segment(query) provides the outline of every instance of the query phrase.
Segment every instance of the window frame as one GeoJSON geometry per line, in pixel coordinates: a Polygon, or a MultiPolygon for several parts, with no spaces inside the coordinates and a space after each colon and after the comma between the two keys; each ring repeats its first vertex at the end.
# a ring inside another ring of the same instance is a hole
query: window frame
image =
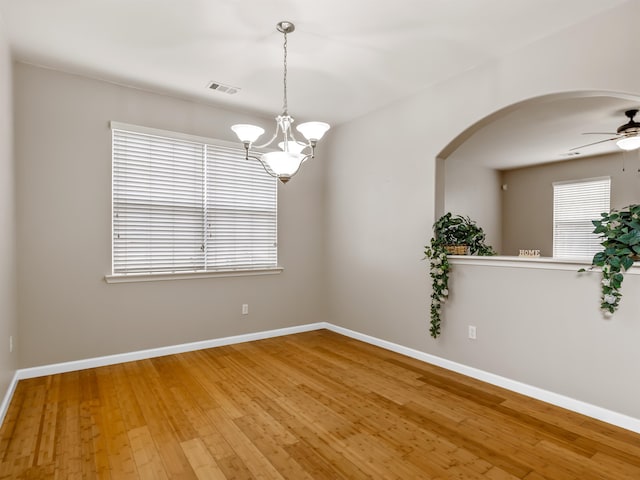
{"type": "MultiPolygon", "coordinates": [[[[133,272],[115,273],[114,268],[114,246],[115,240],[114,203],[114,166],[113,131],[117,130],[139,134],[168,138],[173,140],[190,142],[217,147],[233,149],[243,153],[242,148],[237,143],[205,137],[130,124],[115,121],[111,121],[109,125],[111,132],[112,143],[111,154],[111,213],[110,217],[111,227],[111,272],[105,275],[106,283],[116,283],[139,282],[215,277],[265,275],[281,273],[284,269],[279,265],[278,232],[278,187],[277,182],[274,178],[275,198],[275,255],[276,261],[275,265],[241,267],[231,266],[207,270],[206,264],[203,270],[163,271],[133,272]]],[[[206,198],[203,202],[203,219],[206,223],[207,205],[206,198]]],[[[203,183],[206,189],[207,177],[203,175],[203,183]]],[[[207,156],[205,152],[203,162],[207,162],[207,156]]]]}
{"type": "MultiPolygon", "coordinates": [[[[608,188],[607,197],[608,205],[595,214],[595,217],[589,220],[589,231],[593,232],[591,221],[600,218],[600,214],[604,211],[609,211],[611,207],[611,176],[598,177],[552,182],[553,196],[553,205],[552,220],[553,224],[552,241],[552,245],[553,249],[552,254],[554,259],[591,259],[599,249],[584,255],[580,255],[579,253],[566,255],[566,254],[558,255],[557,228],[557,211],[556,207],[557,201],[556,197],[557,187],[576,186],[582,184],[592,184],[598,182],[606,182],[608,188]]],[[[598,240],[598,236],[594,234],[594,239],[598,240]]],[[[586,220],[580,219],[578,221],[586,222],[586,220]]]]}

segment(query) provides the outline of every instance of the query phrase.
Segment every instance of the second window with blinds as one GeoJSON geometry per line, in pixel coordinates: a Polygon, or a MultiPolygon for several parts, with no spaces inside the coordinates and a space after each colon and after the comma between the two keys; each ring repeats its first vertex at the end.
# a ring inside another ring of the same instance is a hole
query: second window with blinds
{"type": "Polygon", "coordinates": [[[243,150],[218,142],[208,142],[196,137],[162,132],[115,123],[112,127],[112,157],[113,165],[112,216],[113,238],[112,243],[113,275],[229,271],[277,268],[277,181],[265,172],[259,163],[245,160],[243,150]]]}
{"type": "Polygon", "coordinates": [[[553,256],[559,258],[581,258],[590,259],[601,249],[599,236],[593,233],[594,227],[591,220],[602,218],[600,214],[610,210],[610,177],[599,178],[565,182],[557,182],[553,184],[554,197],[553,208],[553,256]]]}

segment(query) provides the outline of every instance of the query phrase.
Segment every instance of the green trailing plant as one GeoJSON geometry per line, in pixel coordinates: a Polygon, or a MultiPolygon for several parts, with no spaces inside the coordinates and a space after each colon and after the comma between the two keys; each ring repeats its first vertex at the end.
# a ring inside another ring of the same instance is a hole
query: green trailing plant
{"type": "MultiPolygon", "coordinates": [[[[593,232],[601,237],[603,249],[593,256],[591,270],[595,267],[601,267],[602,276],[601,285],[601,309],[606,316],[612,316],[619,307],[622,296],[621,289],[625,271],[629,270],[640,257],[640,205],[634,204],[619,210],[612,210],[607,213],[602,213],[600,219],[591,221],[595,228],[593,232]]],[[[583,268],[578,271],[582,272],[587,271],[583,268]]]]}
{"type": "Polygon", "coordinates": [[[468,247],[468,255],[495,255],[496,253],[491,246],[487,245],[485,233],[474,221],[467,217],[447,213],[438,219],[434,224],[433,228],[434,234],[429,243],[425,248],[425,255],[430,263],[430,275],[432,282],[432,289],[430,309],[430,335],[435,339],[441,334],[441,308],[448,298],[449,294],[449,274],[450,268],[447,247],[464,245],[468,247]]]}
{"type": "Polygon", "coordinates": [[[441,306],[447,300],[449,293],[448,288],[450,264],[449,266],[447,253],[443,245],[439,244],[435,238],[431,238],[430,245],[425,246],[425,254],[430,262],[430,275],[432,282],[432,289],[430,307],[430,334],[433,338],[437,338],[441,332],[441,306]]]}

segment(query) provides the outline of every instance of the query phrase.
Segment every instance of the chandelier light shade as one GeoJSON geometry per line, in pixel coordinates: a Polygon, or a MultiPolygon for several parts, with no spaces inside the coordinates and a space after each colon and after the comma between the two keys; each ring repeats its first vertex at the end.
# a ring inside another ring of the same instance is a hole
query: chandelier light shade
{"type": "Polygon", "coordinates": [[[291,127],[295,120],[288,114],[287,95],[287,35],[295,30],[295,25],[287,21],[283,21],[277,24],[277,30],[283,34],[284,38],[283,50],[284,56],[284,68],[283,85],[284,89],[282,114],[275,117],[276,127],[273,137],[266,143],[259,145],[253,145],[265,131],[262,127],[246,124],[238,124],[230,127],[244,146],[246,159],[254,159],[260,162],[266,171],[271,175],[277,178],[283,183],[287,183],[298,171],[302,163],[315,156],[315,150],[317,143],[331,127],[328,123],[314,121],[303,123],[297,126],[296,130],[304,137],[305,141],[298,140],[294,135],[291,127]],[[267,147],[276,141],[279,149],[266,153],[259,153],[254,150],[267,147]]]}
{"type": "Polygon", "coordinates": [[[330,127],[327,123],[321,122],[313,121],[311,122],[307,122],[299,125],[296,128],[307,140],[312,141],[317,141],[321,139],[330,127]]]}
{"type": "Polygon", "coordinates": [[[248,124],[238,124],[231,127],[241,141],[244,142],[252,143],[256,140],[265,132],[263,128],[256,126],[248,124]]]}

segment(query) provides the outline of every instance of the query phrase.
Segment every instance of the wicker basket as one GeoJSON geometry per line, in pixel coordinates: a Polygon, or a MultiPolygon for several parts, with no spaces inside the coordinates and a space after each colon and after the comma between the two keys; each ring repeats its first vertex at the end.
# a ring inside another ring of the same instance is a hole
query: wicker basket
{"type": "Polygon", "coordinates": [[[445,248],[448,254],[455,255],[467,255],[469,246],[465,245],[446,245],[445,248]]]}

